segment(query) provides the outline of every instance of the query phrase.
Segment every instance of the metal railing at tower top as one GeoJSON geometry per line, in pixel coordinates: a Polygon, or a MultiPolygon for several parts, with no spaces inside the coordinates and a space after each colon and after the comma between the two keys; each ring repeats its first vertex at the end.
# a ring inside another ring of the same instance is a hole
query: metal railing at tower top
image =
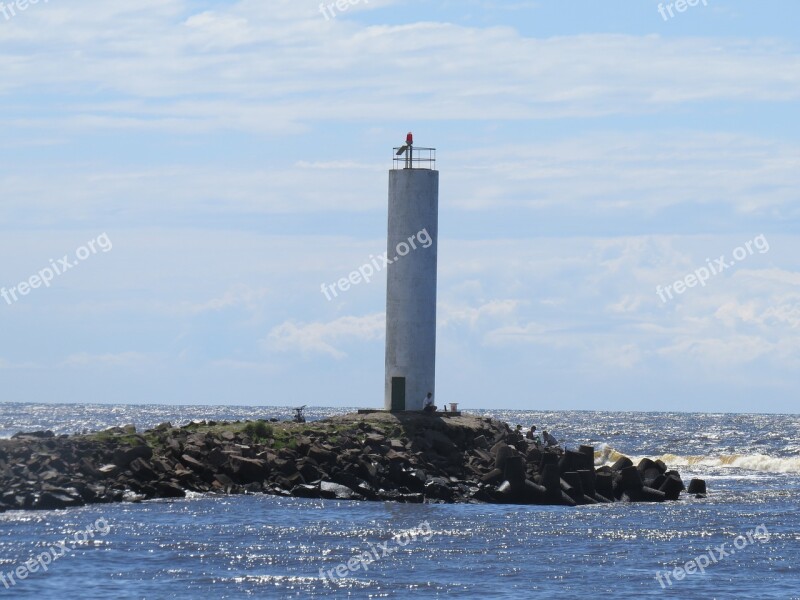
{"type": "Polygon", "coordinates": [[[419,147],[408,145],[394,148],[393,166],[393,170],[404,169],[421,169],[436,170],[436,148],[431,148],[419,147]]]}

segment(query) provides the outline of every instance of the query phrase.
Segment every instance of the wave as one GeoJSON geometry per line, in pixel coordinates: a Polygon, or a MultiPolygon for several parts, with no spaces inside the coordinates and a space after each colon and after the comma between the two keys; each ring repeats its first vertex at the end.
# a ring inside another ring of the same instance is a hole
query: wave
{"type": "MultiPolygon", "coordinates": [[[[772,473],[800,474],[800,457],[788,457],[784,458],[757,454],[737,454],[713,456],[694,455],[684,456],[669,454],[647,457],[655,460],[660,459],[671,468],[682,467],[725,467],[772,473]]],[[[595,452],[595,464],[599,466],[612,464],[621,457],[628,456],[636,465],[642,457],[629,456],[619,452],[610,446],[607,446],[595,452]]]]}

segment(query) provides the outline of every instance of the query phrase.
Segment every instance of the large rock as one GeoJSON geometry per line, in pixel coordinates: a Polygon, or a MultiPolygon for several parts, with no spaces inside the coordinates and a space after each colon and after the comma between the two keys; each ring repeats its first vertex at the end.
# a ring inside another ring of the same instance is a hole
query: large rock
{"type": "Polygon", "coordinates": [[[177,484],[170,482],[159,482],[156,487],[158,497],[163,498],[183,498],[186,494],[184,490],[177,484]]]}
{"type": "Polygon", "coordinates": [[[300,484],[295,486],[291,490],[291,495],[295,497],[304,498],[321,498],[321,493],[319,485],[300,484]]]}
{"type": "Polygon", "coordinates": [[[659,488],[664,493],[667,500],[678,500],[681,492],[685,489],[685,487],[680,477],[672,474],[666,475],[666,477],[664,481],[659,488]]]}
{"type": "Polygon", "coordinates": [[[597,494],[612,502],[614,498],[613,479],[613,474],[609,471],[598,471],[595,475],[595,480],[594,478],[596,496],[597,494]]]}
{"type": "Polygon", "coordinates": [[[455,443],[445,434],[440,431],[434,430],[426,430],[426,438],[435,452],[446,456],[457,450],[455,443]]]}
{"type": "Polygon", "coordinates": [[[311,462],[304,461],[300,467],[299,471],[305,480],[309,482],[317,481],[328,477],[327,473],[326,473],[317,466],[311,462]]]}
{"type": "Polygon", "coordinates": [[[695,478],[690,481],[688,488],[688,493],[696,495],[704,495],[707,493],[707,489],[705,480],[695,478]]]}
{"type": "Polygon", "coordinates": [[[596,472],[593,470],[579,470],[578,473],[584,494],[594,498],[596,492],[595,482],[596,480],[596,472]]]}
{"type": "Polygon", "coordinates": [[[526,478],[526,464],[522,456],[511,456],[506,459],[504,469],[504,477],[511,485],[513,489],[517,490],[523,486],[526,478]]]}
{"type": "Polygon", "coordinates": [[[636,498],[637,501],[650,502],[663,502],[666,498],[665,492],[658,490],[645,486],[643,486],[636,498]]]}
{"type": "Polygon", "coordinates": [[[21,432],[17,432],[10,438],[13,439],[30,438],[47,439],[55,437],[54,431],[47,430],[47,431],[21,432]]]}
{"type": "Polygon", "coordinates": [[[141,481],[151,481],[157,478],[157,476],[154,470],[148,461],[142,458],[136,458],[130,463],[129,467],[134,476],[141,481]]]}
{"type": "Polygon", "coordinates": [[[113,463],[121,467],[125,468],[129,466],[131,462],[138,458],[142,458],[149,461],[153,454],[153,449],[146,445],[140,445],[130,448],[120,448],[115,451],[113,457],[113,463]]]}
{"type": "Polygon", "coordinates": [[[491,452],[495,457],[495,467],[504,471],[506,462],[510,457],[514,455],[514,450],[509,445],[504,442],[500,442],[493,447],[491,452]]]}
{"type": "Polygon", "coordinates": [[[80,495],[75,492],[74,494],[65,492],[43,492],[39,497],[35,503],[34,508],[38,510],[53,510],[64,509],[72,507],[83,506],[84,502],[80,495]]]}
{"type": "Polygon", "coordinates": [[[631,465],[622,469],[620,472],[621,476],[621,489],[625,492],[635,492],[641,490],[643,486],[643,481],[637,468],[631,465]]]}
{"type": "Polygon", "coordinates": [[[547,498],[547,489],[543,486],[536,483],[530,480],[526,480],[524,483],[524,501],[530,504],[534,503],[541,504],[545,502],[547,498]]]}
{"type": "Polygon", "coordinates": [[[318,446],[312,446],[309,450],[307,456],[316,461],[318,465],[333,464],[337,461],[337,455],[333,452],[322,448],[318,446]]]}
{"type": "Polygon", "coordinates": [[[234,455],[230,457],[231,471],[241,483],[248,483],[263,482],[269,474],[269,470],[266,462],[262,460],[246,458],[234,455]]]}
{"type": "Polygon", "coordinates": [[[363,497],[348,487],[344,485],[336,483],[324,481],[320,483],[320,495],[324,498],[331,499],[354,500],[361,500],[363,497]]]}
{"type": "Polygon", "coordinates": [[[445,479],[441,478],[432,478],[425,483],[424,490],[426,498],[446,501],[448,502],[453,500],[454,496],[454,492],[450,487],[445,479]]]}
{"type": "Polygon", "coordinates": [[[495,468],[481,477],[481,482],[485,484],[494,485],[498,484],[503,481],[504,477],[504,471],[498,468],[495,468]]]}
{"type": "Polygon", "coordinates": [[[97,470],[100,477],[105,477],[112,478],[117,476],[121,472],[122,468],[115,464],[107,464],[102,466],[97,470]]]}
{"type": "Polygon", "coordinates": [[[621,471],[625,468],[633,466],[632,461],[628,457],[622,456],[610,467],[614,471],[621,471]]]}
{"type": "MultiPolygon", "coordinates": [[[[657,478],[661,476],[663,472],[660,466],[654,461],[644,457],[637,466],[637,468],[644,482],[648,485],[653,484],[657,478]]],[[[659,482],[659,486],[663,482],[659,482]]]]}

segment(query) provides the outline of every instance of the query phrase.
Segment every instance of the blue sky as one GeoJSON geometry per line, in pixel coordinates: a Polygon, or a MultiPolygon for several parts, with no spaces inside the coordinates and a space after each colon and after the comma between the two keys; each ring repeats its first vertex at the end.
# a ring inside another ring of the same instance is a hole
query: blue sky
{"type": "Polygon", "coordinates": [[[798,3],[708,0],[665,20],[653,1],[359,1],[326,20],[315,1],[251,0],[238,2],[49,0],[0,18],[0,288],[11,289],[105,233],[113,249],[92,253],[75,267],[11,303],[0,298],[0,401],[382,406],[385,277],[355,287],[329,302],[320,290],[385,250],[387,172],[392,150],[413,130],[418,144],[438,147],[440,196],[437,400],[480,408],[797,412],[800,359],[800,257],[798,194],[800,179],[798,3]],[[664,303],[657,293],[722,255],[734,266],[664,303]],[[730,258],[749,241],[751,251],[738,262],[730,258]]]}

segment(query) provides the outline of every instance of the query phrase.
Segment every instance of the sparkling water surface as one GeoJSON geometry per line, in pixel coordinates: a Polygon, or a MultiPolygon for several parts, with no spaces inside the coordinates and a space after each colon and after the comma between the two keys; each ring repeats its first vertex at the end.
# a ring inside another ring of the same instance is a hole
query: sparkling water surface
{"type": "MultiPolygon", "coordinates": [[[[710,493],[707,499],[688,498],[678,503],[555,507],[478,505],[423,505],[295,499],[261,496],[214,497],[197,495],[182,500],[95,506],[59,512],[12,512],[0,514],[0,571],[6,574],[65,540],[70,552],[7,588],[0,578],[0,594],[10,598],[405,598],[409,597],[526,598],[541,594],[551,598],[601,597],[760,598],[800,599],[800,459],[797,416],[579,412],[495,411],[469,411],[489,414],[513,424],[544,426],[570,446],[590,442],[599,449],[598,462],[617,455],[661,457],[688,477],[705,477],[710,493]],[[707,553],[725,542],[729,554],[700,572],[662,586],[656,577],[707,553]],[[76,543],[76,533],[101,520],[108,525],[107,534],[76,543]],[[769,535],[745,539],[756,528],[769,535]]],[[[44,405],[0,404],[0,438],[21,430],[49,429],[65,433],[132,423],[144,429],[168,420],[178,425],[195,419],[289,418],[291,408],[256,407],[44,405]]],[[[347,409],[306,409],[310,419],[345,413],[347,409]]]]}

